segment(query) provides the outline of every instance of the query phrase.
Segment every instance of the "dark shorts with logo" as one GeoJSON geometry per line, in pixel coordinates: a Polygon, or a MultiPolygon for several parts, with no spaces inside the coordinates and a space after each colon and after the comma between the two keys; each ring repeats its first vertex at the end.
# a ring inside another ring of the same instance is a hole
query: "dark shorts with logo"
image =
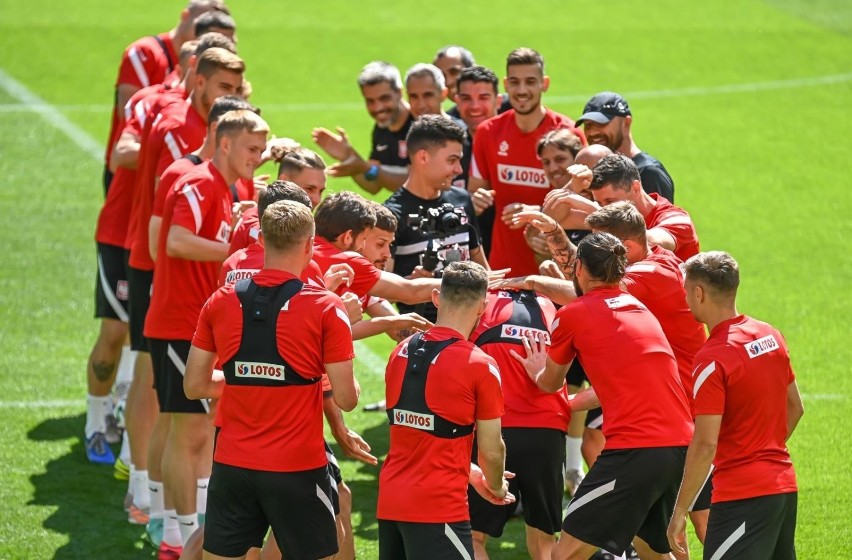
{"type": "Polygon", "coordinates": [[[565,532],[582,541],[620,555],[637,535],[649,544],[654,551],[661,554],[671,552],[666,534],[684,469],[686,447],[660,447],[603,451],[578,488],[568,508],[562,528],[565,532]]]}
{"type": "Polygon", "coordinates": [[[793,492],[711,504],[706,539],[704,545],[704,558],[750,560],[795,560],[796,556],[794,540],[797,516],[797,492],[793,492]]]}
{"type": "Polygon", "coordinates": [[[690,508],[688,510],[697,512],[709,509],[711,506],[711,498],[713,485],[712,484],[712,472],[708,476],[690,508]]]}
{"type": "Polygon", "coordinates": [[[183,340],[148,339],[151,355],[155,388],[161,413],[191,413],[204,414],[209,412],[209,405],[207,399],[191,400],[186,397],[183,386],[186,363],[191,345],[191,341],[183,340]]]}
{"type": "Polygon", "coordinates": [[[343,483],[342,474],[333,451],[326,441],[324,442],[328,464],[328,474],[330,482],[332,502],[335,515],[339,515],[340,511],[339,491],[338,486],[343,483]]]}
{"type": "Polygon", "coordinates": [[[101,243],[97,243],[97,273],[95,295],[95,318],[117,320],[127,323],[129,319],[128,309],[129,305],[129,287],[125,262],[124,248],[101,243]]]}
{"type": "MultiPolygon", "coordinates": [[[[526,525],[550,534],[559,532],[561,523],[563,487],[564,483],[562,470],[565,459],[565,432],[553,429],[539,428],[503,428],[503,437],[506,447],[506,470],[515,473],[515,478],[509,480],[509,489],[523,504],[523,514],[526,525]]],[[[492,537],[500,537],[506,524],[517,508],[517,503],[499,507],[486,501],[469,485],[468,496],[472,530],[484,533],[492,537]]],[[[477,462],[477,449],[474,443],[472,461],[477,462]]]]}
{"type": "MultiPolygon", "coordinates": [[[[134,268],[127,265],[127,277],[129,284],[129,317],[131,348],[137,351],[150,352],[148,341],[143,333],[145,320],[150,303],[153,278],[153,271],[147,271],[134,268]]],[[[125,263],[129,258],[129,251],[125,251],[125,263]]]]}
{"type": "Polygon", "coordinates": [[[379,560],[441,560],[470,559],[474,556],[470,522],[466,521],[451,523],[421,523],[383,520],[378,521],[379,527],[379,560]]]}
{"type": "Polygon", "coordinates": [[[584,382],[588,381],[585,371],[579,361],[580,360],[574,359],[570,365],[566,377],[566,382],[570,385],[581,387],[584,382]]]}
{"type": "Polygon", "coordinates": [[[327,467],[295,472],[268,472],[241,468],[214,462],[208,490],[208,499],[204,533],[204,550],[217,556],[238,557],[243,555],[252,547],[261,547],[270,525],[284,558],[291,560],[323,558],[338,553],[336,525],[330,497],[331,486],[327,467]]]}
{"type": "Polygon", "coordinates": [[[599,408],[592,409],[587,412],[585,423],[585,427],[591,429],[602,430],[603,422],[603,415],[602,408],[598,407],[599,408]]]}

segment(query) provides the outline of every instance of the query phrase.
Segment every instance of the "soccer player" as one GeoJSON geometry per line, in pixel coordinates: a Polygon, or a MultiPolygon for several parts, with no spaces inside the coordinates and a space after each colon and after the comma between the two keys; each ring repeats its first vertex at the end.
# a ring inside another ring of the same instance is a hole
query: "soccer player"
{"type": "Polygon", "coordinates": [[[358,78],[358,83],[368,111],[375,122],[372,134],[372,146],[369,159],[365,160],[351,145],[344,130],[338,126],[339,135],[324,128],[315,128],[312,133],[313,139],[320,147],[340,163],[328,167],[329,176],[340,177],[348,176],[369,193],[377,194],[383,187],[394,192],[404,183],[408,175],[409,153],[406,142],[406,137],[414,118],[407,104],[402,97],[402,80],[398,68],[386,62],[376,61],[365,65],[358,78]]]}
{"type": "Polygon", "coordinates": [[[328,466],[322,431],[322,373],[327,372],[335,403],[345,411],[356,407],[360,389],[353,373],[353,350],[348,321],[340,298],[328,291],[303,284],[298,277],[311,259],[314,228],[310,210],[298,202],[280,201],[268,207],[262,218],[262,231],[266,246],[264,269],[253,277],[222,288],[204,305],[194,337],[184,383],[188,398],[221,398],[216,415],[218,431],[203,545],[207,558],[243,558],[251,547],[260,547],[269,525],[285,558],[331,558],[338,550],[328,466]],[[224,380],[213,380],[211,374],[217,358],[223,363],[224,380]],[[281,507],[288,503],[299,503],[297,508],[281,507]]]}
{"type": "Polygon", "coordinates": [[[507,56],[507,75],[503,82],[513,109],[479,125],[477,132],[477,141],[474,149],[468,189],[471,193],[493,190],[493,204],[497,217],[494,222],[492,238],[492,265],[496,268],[511,268],[514,275],[534,274],[538,268],[532,252],[526,244],[522,231],[512,224],[512,215],[529,208],[539,209],[549,188],[549,183],[536,154],[536,145],[540,137],[555,128],[569,128],[586,143],[582,131],[576,128],[573,120],[548,109],[541,104],[541,96],[549,87],[549,77],[544,74],[544,61],[539,53],[530,48],[518,48],[507,56]]]}
{"type": "Polygon", "coordinates": [[[711,333],[708,341],[696,356],[694,364],[695,434],[689,446],[680,490],[668,530],[668,537],[674,551],[684,552],[683,531],[688,508],[701,488],[712,462],[714,466],[712,501],[703,557],[712,559],[759,558],[778,560],[797,558],[794,545],[798,493],[795,473],[786,444],[803,414],[804,410],[784,339],[780,332],[768,324],[739,313],[735,304],[739,282],[739,266],[728,253],[714,251],[699,254],[685,262],[687,302],[696,319],[706,324],[711,333]]]}
{"type": "Polygon", "coordinates": [[[162,463],[164,484],[174,503],[180,528],[181,543],[173,543],[167,529],[161,544],[178,548],[197,528],[196,481],[209,435],[206,402],[188,399],[183,391],[182,381],[191,340],[200,311],[207,298],[216,290],[219,267],[227,255],[228,240],[233,221],[230,185],[240,178],[251,179],[265,148],[268,125],[252,111],[240,110],[227,113],[219,119],[216,134],[216,149],[211,161],[199,165],[175,183],[182,186],[178,196],[165,206],[159,238],[151,304],[143,331],[150,344],[155,383],[161,415],[167,415],[169,427],[162,463]]]}
{"type": "Polygon", "coordinates": [[[611,92],[602,92],[592,97],[585,105],[582,116],[576,121],[578,125],[582,124],[586,137],[590,144],[603,144],[614,152],[623,154],[631,158],[639,170],[643,190],[648,193],[655,193],[673,203],[674,199],[674,182],[661,162],[637,147],[631,133],[632,114],[627,101],[621,95],[611,92]]]}
{"type": "MultiPolygon", "coordinates": [[[[549,560],[554,541],[554,534],[560,530],[562,506],[563,470],[566,430],[570,421],[566,388],[552,394],[543,392],[532,382],[522,366],[509,354],[512,348],[520,348],[523,336],[538,337],[549,342],[551,325],[557,310],[551,301],[529,290],[519,291],[489,291],[486,308],[469,340],[494,359],[500,369],[505,408],[501,421],[502,433],[506,447],[506,470],[515,473],[508,489],[522,501],[528,551],[532,560],[549,560]]],[[[468,493],[475,558],[488,560],[485,544],[488,537],[500,538],[515,506],[495,506],[469,489],[468,493]]]]}
{"type": "Polygon", "coordinates": [[[638,169],[632,159],[622,154],[616,154],[602,158],[595,166],[590,188],[597,204],[605,206],[614,202],[626,200],[634,204],[645,219],[649,243],[659,245],[673,252],[683,261],[699,252],[699,243],[696,231],[689,214],[656,193],[648,194],[643,190],[638,169]]]}
{"type": "Polygon", "coordinates": [[[572,409],[582,410],[601,405],[606,419],[603,428],[607,447],[588,472],[569,505],[552,557],[559,560],[590,557],[599,547],[620,555],[632,542],[642,558],[667,558],[670,548],[665,534],[693,427],[687,396],[679,378],[676,361],[659,323],[642,303],[619,288],[626,266],[626,249],[617,238],[605,233],[593,233],[582,240],[578,246],[573,283],[577,298],[557,312],[549,353],[542,342],[523,338],[527,357],[512,353],[523,363],[528,374],[543,391],[554,392],[561,389],[570,363],[576,358],[582,362],[592,387],[579,393],[570,401],[572,409]]]}
{"type": "Polygon", "coordinates": [[[472,558],[473,554],[467,497],[474,427],[476,431],[480,469],[485,478],[477,480],[477,489],[496,503],[508,503],[512,500],[504,474],[505,448],[500,434],[503,403],[498,368],[495,361],[467,340],[484,310],[488,278],[486,270],[473,262],[454,262],[445,269],[440,290],[436,290],[431,298],[440,311],[435,327],[404,341],[393,350],[386,371],[386,397],[390,422],[390,448],[380,474],[377,515],[379,522],[379,559],[386,560],[449,558],[472,558]]]}

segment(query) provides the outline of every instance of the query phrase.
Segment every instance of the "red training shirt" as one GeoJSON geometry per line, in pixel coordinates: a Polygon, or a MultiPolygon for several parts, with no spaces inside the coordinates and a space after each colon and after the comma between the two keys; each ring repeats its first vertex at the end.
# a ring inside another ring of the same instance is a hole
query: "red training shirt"
{"type": "Polygon", "coordinates": [[[367,295],[380,279],[382,271],[377,268],[367,259],[355,251],[342,251],[324,238],[317,235],[314,242],[313,258],[319,266],[324,275],[333,264],[345,263],[352,267],[355,274],[352,284],[348,286],[344,283],[335,291],[339,296],[347,292],[351,292],[361,298],[367,295]]]}
{"type": "Polygon", "coordinates": [[[652,193],[648,195],[655,200],[656,205],[645,218],[646,228],[651,229],[657,227],[667,231],[674,239],[676,244],[674,252],[676,256],[684,262],[689,258],[699,253],[700,249],[696,230],[688,213],[680,207],[675,206],[657,193],[652,193]]]}
{"type": "Polygon", "coordinates": [[[229,248],[229,254],[233,254],[240,249],[244,248],[257,241],[260,233],[260,220],[257,207],[253,207],[244,211],[234,229],[229,248]]]}

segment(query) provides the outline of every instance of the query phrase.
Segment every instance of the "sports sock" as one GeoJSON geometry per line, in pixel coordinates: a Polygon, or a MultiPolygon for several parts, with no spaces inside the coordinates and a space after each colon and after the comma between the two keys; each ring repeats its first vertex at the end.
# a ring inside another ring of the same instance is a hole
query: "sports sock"
{"type": "Polygon", "coordinates": [[[205,478],[199,478],[197,481],[197,488],[196,497],[197,513],[202,514],[206,514],[207,497],[209,481],[209,477],[205,478]]]}
{"type": "Polygon", "coordinates": [[[122,433],[122,441],[119,459],[126,464],[129,465],[131,464],[130,452],[129,441],[129,436],[126,430],[122,433]]]}
{"type": "Polygon", "coordinates": [[[112,405],[110,396],[103,397],[87,395],[87,415],[85,429],[85,434],[86,438],[91,437],[94,433],[99,432],[103,433],[106,429],[105,416],[105,410],[110,409],[112,405]]]}
{"type": "MultiPolygon", "coordinates": [[[[133,496],[133,502],[136,507],[140,509],[151,508],[151,495],[149,489],[148,470],[134,470],[131,471],[131,492],[133,496]]],[[[159,483],[161,487],[163,483],[159,483]]],[[[162,505],[160,509],[162,510],[162,505]]]]}
{"type": "MultiPolygon", "coordinates": [[[[136,359],[137,352],[132,350],[129,344],[122,347],[122,351],[117,370],[115,383],[116,387],[122,386],[129,387],[130,384],[133,378],[134,366],[136,359]]],[[[126,391],[124,395],[118,395],[121,397],[126,397],[126,391]]]]}
{"type": "Polygon", "coordinates": [[[183,542],[176,512],[174,509],[164,511],[164,529],[162,542],[173,547],[181,547],[183,542]]]}
{"type": "Polygon", "coordinates": [[[177,519],[179,526],[180,533],[182,541],[182,546],[185,545],[190,536],[199,528],[198,513],[191,513],[193,514],[177,515],[177,519]]]}
{"type": "MultiPolygon", "coordinates": [[[[164,505],[164,488],[163,483],[151,480],[148,481],[149,499],[149,514],[150,518],[165,518],[164,505]]],[[[135,502],[137,496],[134,496],[134,502],[139,508],[139,504],[135,502]]]]}
{"type": "Polygon", "coordinates": [[[582,437],[576,437],[566,436],[566,471],[574,470],[581,471],[583,470],[583,459],[581,449],[582,441],[582,437]]]}

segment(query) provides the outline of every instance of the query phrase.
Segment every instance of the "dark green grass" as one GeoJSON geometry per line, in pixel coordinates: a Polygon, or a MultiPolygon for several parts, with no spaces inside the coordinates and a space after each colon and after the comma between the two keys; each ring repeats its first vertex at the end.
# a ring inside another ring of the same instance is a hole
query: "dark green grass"
{"type": "MultiPolygon", "coordinates": [[[[808,411],[790,444],[801,486],[797,548],[802,558],[848,557],[852,551],[847,519],[852,512],[848,488],[848,438],[852,384],[848,375],[850,315],[850,164],[850,12],[844,2],[788,0],[691,3],[572,2],[486,3],[398,3],[331,1],[297,6],[246,0],[232,2],[255,96],[276,133],[309,143],[312,126],[345,126],[356,145],[366,151],[370,126],[354,82],[358,69],[370,59],[385,58],[404,68],[429,58],[440,45],[458,41],[475,51],[478,60],[501,73],[506,52],[524,44],[542,50],[553,82],[545,100],[552,108],[577,117],[587,96],[605,88],[626,93],[635,114],[634,133],[640,146],[663,161],[677,181],[677,202],[692,212],[704,249],[727,249],[739,259],[743,275],[740,310],[775,324],[787,336],[808,411]],[[840,75],[834,84],[765,84],[840,75]],[[756,83],[760,91],[722,92],[718,87],[756,83]]],[[[0,479],[0,558],[150,558],[140,541],[141,530],[124,523],[120,505],[125,485],[112,480],[110,469],[87,465],[80,440],[84,418],[84,366],[98,326],[91,320],[94,267],[93,227],[101,199],[100,164],[34,113],[7,110],[16,101],[0,88],[0,210],[0,236],[5,264],[0,273],[0,463],[4,467],[0,479]]],[[[181,2],[129,0],[118,4],[84,0],[58,9],[56,2],[0,0],[0,67],[102,143],[108,124],[108,112],[94,106],[108,105],[120,51],[131,40],[172,26],[181,2]]],[[[343,471],[355,494],[355,528],[361,558],[376,558],[376,468],[342,460],[343,471]]],[[[367,359],[359,345],[358,371],[365,403],[382,398],[381,368],[391,345],[387,338],[366,343],[375,357],[367,359]]],[[[387,449],[386,422],[382,414],[354,412],[346,420],[383,455],[387,449]]],[[[525,558],[522,523],[513,521],[503,542],[490,547],[494,558],[525,558]]],[[[329,181],[333,191],[351,187],[348,181],[329,181]]]]}

